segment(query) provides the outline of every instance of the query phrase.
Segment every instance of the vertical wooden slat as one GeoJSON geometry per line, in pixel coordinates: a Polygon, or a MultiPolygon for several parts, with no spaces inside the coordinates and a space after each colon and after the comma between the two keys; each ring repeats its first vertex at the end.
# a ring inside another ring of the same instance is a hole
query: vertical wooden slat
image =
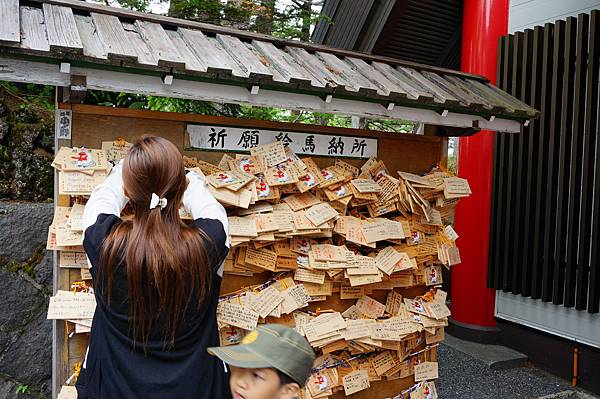
{"type": "MultiPolygon", "coordinates": [[[[499,206],[503,207],[501,220],[510,220],[511,204],[510,202],[511,194],[512,172],[513,166],[511,161],[513,156],[513,135],[502,135],[501,142],[504,148],[505,160],[502,166],[502,170],[504,181],[502,201],[499,206]]],[[[502,268],[503,268],[502,290],[508,293],[511,289],[510,284],[512,280],[512,269],[509,263],[509,254],[507,249],[510,233],[510,227],[505,223],[501,223],[501,230],[502,234],[500,252],[502,268]]],[[[503,91],[510,91],[513,71],[514,53],[515,42],[516,40],[514,35],[509,35],[509,40],[507,45],[504,49],[505,53],[505,67],[503,71],[502,84],[503,91]]]]}
{"type": "MultiPolygon", "coordinates": [[[[600,310],[600,245],[600,147],[600,132],[596,131],[595,159],[594,176],[594,184],[595,190],[593,200],[594,201],[592,215],[591,255],[590,264],[588,312],[597,314],[600,310]]],[[[600,41],[600,11],[595,10],[591,13],[590,36],[590,43],[593,43],[594,53],[590,52],[590,66],[597,76],[600,62],[600,55],[599,51],[600,41]]],[[[598,104],[596,103],[596,108],[588,107],[589,110],[596,113],[595,118],[598,118],[598,104]]]]}
{"type": "Polygon", "coordinates": [[[562,108],[560,120],[560,139],[558,147],[558,171],[556,192],[557,196],[555,234],[556,243],[554,253],[554,267],[552,281],[553,285],[552,292],[552,301],[555,305],[564,303],[565,281],[565,270],[566,264],[565,257],[567,241],[566,236],[566,228],[568,221],[568,212],[567,208],[569,193],[569,178],[568,167],[570,163],[571,148],[573,134],[572,130],[573,122],[573,102],[575,75],[577,20],[573,17],[568,17],[565,24],[564,59],[562,98],[562,108]]]}
{"type": "MultiPolygon", "coordinates": [[[[497,212],[494,236],[495,240],[495,261],[496,273],[494,277],[495,281],[495,287],[499,289],[503,288],[503,284],[506,272],[504,265],[503,240],[505,223],[502,223],[504,211],[503,205],[505,200],[505,165],[507,160],[505,154],[505,147],[506,135],[498,135],[499,161],[497,169],[498,173],[497,188],[497,193],[496,212],[497,212]]],[[[497,84],[503,89],[508,78],[507,71],[509,62],[510,48],[511,36],[504,36],[498,49],[502,52],[502,65],[499,71],[497,84]]]]}
{"type": "Polygon", "coordinates": [[[590,35],[588,50],[588,61],[584,129],[584,141],[582,181],[581,191],[582,195],[579,234],[580,248],[578,256],[575,308],[579,310],[586,309],[589,278],[589,273],[592,208],[592,201],[594,193],[593,176],[594,160],[594,148],[597,140],[598,102],[598,87],[599,71],[597,57],[600,50],[594,33],[598,24],[598,12],[591,14],[589,27],[590,35]]]}
{"type": "MultiPolygon", "coordinates": [[[[493,161],[492,182],[491,204],[490,213],[490,236],[489,245],[488,262],[487,285],[488,288],[497,288],[496,281],[496,277],[499,273],[499,265],[496,265],[495,259],[496,253],[496,242],[494,234],[497,223],[497,189],[499,176],[498,175],[500,171],[498,166],[500,161],[499,150],[499,135],[495,135],[494,140],[494,150],[493,161]]],[[[498,59],[500,63],[502,59],[498,59]]]]}
{"type": "Polygon", "coordinates": [[[600,208],[600,134],[598,125],[600,114],[598,91],[600,71],[600,10],[590,14],[546,24],[531,31],[501,38],[499,44],[498,87],[541,111],[541,117],[516,136],[497,135],[495,140],[488,285],[495,288],[583,310],[594,313],[600,311],[600,208]]]}
{"type": "Polygon", "coordinates": [[[541,106],[540,127],[538,137],[538,162],[536,188],[535,216],[533,240],[532,269],[532,290],[531,294],[532,298],[537,299],[541,297],[542,291],[543,257],[547,255],[543,253],[543,240],[544,234],[547,224],[543,214],[543,209],[545,196],[548,195],[547,185],[546,170],[548,150],[548,133],[551,86],[552,70],[553,34],[553,24],[546,23],[544,28],[543,51],[542,67],[540,79],[541,89],[541,106]]]}
{"type": "MultiPolygon", "coordinates": [[[[532,120],[529,129],[528,146],[527,157],[528,161],[525,188],[526,193],[524,203],[525,204],[523,238],[523,243],[522,260],[525,266],[522,271],[522,287],[521,294],[524,296],[530,296],[532,291],[533,267],[533,234],[536,210],[532,205],[537,201],[537,191],[534,189],[537,185],[538,156],[539,136],[539,120],[532,120]]],[[[541,75],[543,55],[543,46],[544,28],[540,26],[536,26],[533,31],[532,46],[531,72],[532,76],[529,93],[531,100],[530,104],[538,110],[541,100],[541,86],[539,80],[541,75]]]]}
{"type": "Polygon", "coordinates": [[[547,177],[545,204],[542,209],[546,227],[544,231],[543,240],[542,291],[542,301],[551,301],[553,285],[552,281],[554,269],[554,254],[556,223],[557,183],[556,178],[558,174],[558,157],[555,153],[559,151],[558,142],[560,138],[559,134],[562,106],[562,90],[564,63],[564,54],[565,21],[555,21],[554,28],[553,58],[551,81],[550,100],[550,106],[547,110],[549,122],[547,126],[548,133],[547,138],[548,147],[546,164],[545,168],[547,177]]]}
{"type": "MultiPolygon", "coordinates": [[[[494,165],[492,171],[492,195],[490,215],[490,246],[488,256],[488,262],[487,285],[491,288],[499,288],[498,283],[498,277],[500,273],[500,265],[497,264],[496,257],[497,252],[495,231],[498,221],[498,184],[500,169],[500,147],[499,143],[500,135],[496,134],[494,137],[494,165]]],[[[498,66],[496,70],[496,81],[499,85],[501,79],[504,62],[503,58],[504,54],[503,50],[505,43],[505,38],[501,36],[498,40],[498,66]]]]}
{"type": "MultiPolygon", "coordinates": [[[[600,310],[600,259],[599,255],[600,247],[600,150],[600,131],[596,130],[594,136],[596,141],[595,150],[595,162],[593,170],[594,177],[593,180],[593,189],[592,225],[592,233],[590,237],[591,246],[590,271],[590,285],[587,308],[589,313],[598,313],[600,310]]],[[[590,27],[590,66],[597,74],[600,55],[598,49],[600,42],[600,25],[598,20],[600,17],[600,11],[596,10],[592,11],[590,27]],[[592,46],[596,51],[591,51],[592,46]]],[[[596,103],[587,108],[596,114],[595,118],[597,123],[598,113],[598,96],[593,96],[596,103]]],[[[598,85],[592,88],[598,90],[598,85]]],[[[594,125],[597,130],[597,124],[594,125]]]]}
{"type": "MultiPolygon", "coordinates": [[[[527,157],[528,139],[531,133],[530,126],[527,127],[523,127],[521,132],[516,139],[518,144],[517,157],[517,171],[515,185],[516,196],[514,208],[515,208],[515,226],[512,238],[513,242],[511,251],[512,261],[515,265],[513,277],[513,293],[522,293],[524,288],[524,270],[530,266],[524,262],[521,255],[525,240],[523,233],[525,226],[523,216],[525,207],[527,207],[527,203],[523,201],[528,189],[522,189],[524,181],[526,177],[529,158],[527,157]]],[[[533,51],[533,32],[530,28],[523,33],[522,55],[519,61],[520,75],[520,83],[519,98],[527,104],[530,100],[530,92],[528,89],[531,83],[531,67],[533,51]]]]}
{"type": "MultiPolygon", "coordinates": [[[[516,247],[514,237],[519,234],[517,213],[520,206],[520,176],[522,168],[522,133],[509,136],[510,148],[509,155],[511,159],[516,159],[517,162],[511,161],[508,171],[509,175],[509,179],[507,185],[510,189],[507,204],[508,209],[507,216],[507,220],[513,220],[513,228],[507,229],[505,238],[508,262],[507,260],[507,266],[512,268],[511,276],[512,278],[510,285],[512,293],[519,294],[521,290],[521,286],[520,281],[522,264],[516,255],[516,247]]],[[[516,32],[514,38],[512,70],[512,75],[510,89],[510,93],[517,98],[521,96],[522,70],[524,43],[524,36],[523,32],[516,32]]]]}
{"type": "Polygon", "coordinates": [[[587,42],[589,23],[589,16],[581,13],[578,17],[577,27],[576,56],[574,91],[572,142],[569,169],[569,186],[567,235],[568,239],[565,257],[566,261],[565,270],[565,291],[564,306],[573,307],[575,303],[575,288],[577,264],[577,254],[579,239],[578,235],[581,192],[580,188],[581,182],[581,166],[580,162],[583,150],[582,145],[583,141],[582,135],[585,101],[585,83],[587,64],[587,42]]]}
{"type": "MultiPolygon", "coordinates": [[[[52,320],[52,338],[53,342],[52,349],[52,386],[53,398],[57,397],[61,387],[69,376],[68,363],[68,334],[65,327],[66,323],[64,320],[52,320]]],[[[59,251],[53,251],[53,296],[59,290],[70,290],[70,285],[68,269],[61,269],[59,266],[59,251]]],[[[59,195],[58,184],[58,172],[54,169],[54,207],[59,206],[66,199],[68,204],[71,196],[59,195]]],[[[60,139],[55,134],[54,145],[57,150],[63,146],[71,147],[71,139],[60,139]]],[[[55,90],[55,109],[59,109],[58,98],[62,97],[62,88],[58,86],[55,90]]],[[[70,106],[63,104],[60,109],[70,109],[70,106]]],[[[58,118],[55,118],[55,129],[59,122],[58,118]]]]}

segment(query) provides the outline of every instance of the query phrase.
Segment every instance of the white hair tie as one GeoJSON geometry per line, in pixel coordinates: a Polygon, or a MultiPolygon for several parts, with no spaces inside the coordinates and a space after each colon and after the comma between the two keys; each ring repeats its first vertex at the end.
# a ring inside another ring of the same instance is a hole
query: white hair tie
{"type": "Polygon", "coordinates": [[[165,198],[160,198],[157,194],[153,193],[152,194],[150,204],[150,209],[154,209],[158,206],[162,209],[166,208],[167,203],[167,199],[165,198]]]}

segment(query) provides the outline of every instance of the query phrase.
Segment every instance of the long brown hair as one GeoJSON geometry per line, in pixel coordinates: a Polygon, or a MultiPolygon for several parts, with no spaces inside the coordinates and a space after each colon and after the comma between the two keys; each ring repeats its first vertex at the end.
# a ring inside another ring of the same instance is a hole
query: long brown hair
{"type": "Polygon", "coordinates": [[[145,346],[157,320],[165,320],[164,342],[173,345],[176,332],[190,303],[203,304],[210,291],[212,276],[212,268],[208,266],[207,243],[212,242],[200,230],[187,226],[180,218],[179,211],[187,184],[182,156],[174,144],[160,137],[145,136],[135,143],[124,160],[123,171],[124,187],[134,214],[132,220],[124,221],[113,230],[104,241],[100,261],[100,283],[107,286],[107,297],[110,299],[114,269],[123,260],[126,266],[130,312],[130,332],[135,340],[140,339],[145,346]],[[153,192],[168,202],[164,209],[158,206],[150,210],[150,203],[153,192]]]}

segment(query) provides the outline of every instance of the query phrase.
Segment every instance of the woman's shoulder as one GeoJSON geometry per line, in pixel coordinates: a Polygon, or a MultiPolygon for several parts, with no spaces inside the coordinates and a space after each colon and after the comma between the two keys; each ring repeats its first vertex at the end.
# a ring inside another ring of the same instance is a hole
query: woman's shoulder
{"type": "Polygon", "coordinates": [[[95,223],[86,228],[84,232],[84,237],[83,246],[88,257],[93,266],[96,266],[96,263],[99,258],[100,250],[105,239],[122,221],[118,216],[111,214],[106,214],[102,213],[97,216],[95,223]]]}
{"type": "Polygon", "coordinates": [[[121,218],[113,214],[106,214],[102,213],[97,216],[95,223],[85,229],[84,236],[84,241],[87,237],[87,239],[93,238],[98,235],[108,235],[116,226],[122,222],[121,218]]]}
{"type": "Polygon", "coordinates": [[[208,245],[209,257],[215,260],[215,266],[219,267],[229,252],[226,228],[221,220],[208,218],[196,218],[191,225],[203,231],[205,239],[210,245],[208,245]]]}
{"type": "Polygon", "coordinates": [[[192,225],[195,227],[200,229],[205,232],[207,236],[211,237],[214,241],[225,241],[227,235],[225,231],[225,227],[220,219],[214,218],[198,218],[193,221],[192,225]]]}

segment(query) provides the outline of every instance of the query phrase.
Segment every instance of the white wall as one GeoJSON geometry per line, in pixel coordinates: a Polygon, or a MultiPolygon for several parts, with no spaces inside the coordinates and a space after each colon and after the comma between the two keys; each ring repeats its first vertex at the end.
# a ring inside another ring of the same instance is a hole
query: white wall
{"type": "Polygon", "coordinates": [[[537,25],[542,25],[547,22],[553,22],[559,19],[564,19],[569,16],[576,16],[581,13],[587,13],[593,9],[600,9],[600,0],[510,0],[509,9],[509,23],[508,30],[510,34],[516,31],[521,31],[527,28],[532,28],[537,25]]]}
{"type": "MultiPolygon", "coordinates": [[[[508,293],[497,291],[495,313],[496,317],[527,326],[569,339],[600,348],[600,314],[590,314],[586,311],[579,311],[559,305],[555,305],[508,293]]],[[[560,19],[564,19],[569,16],[576,16],[581,13],[588,13],[593,9],[600,9],[600,0],[510,0],[509,11],[509,32],[512,33],[560,19]]]]}
{"type": "Polygon", "coordinates": [[[591,314],[586,311],[579,311],[572,308],[567,308],[562,305],[557,305],[539,300],[535,300],[518,295],[497,291],[495,317],[520,324],[581,343],[600,348],[600,314],[591,314]]]}

